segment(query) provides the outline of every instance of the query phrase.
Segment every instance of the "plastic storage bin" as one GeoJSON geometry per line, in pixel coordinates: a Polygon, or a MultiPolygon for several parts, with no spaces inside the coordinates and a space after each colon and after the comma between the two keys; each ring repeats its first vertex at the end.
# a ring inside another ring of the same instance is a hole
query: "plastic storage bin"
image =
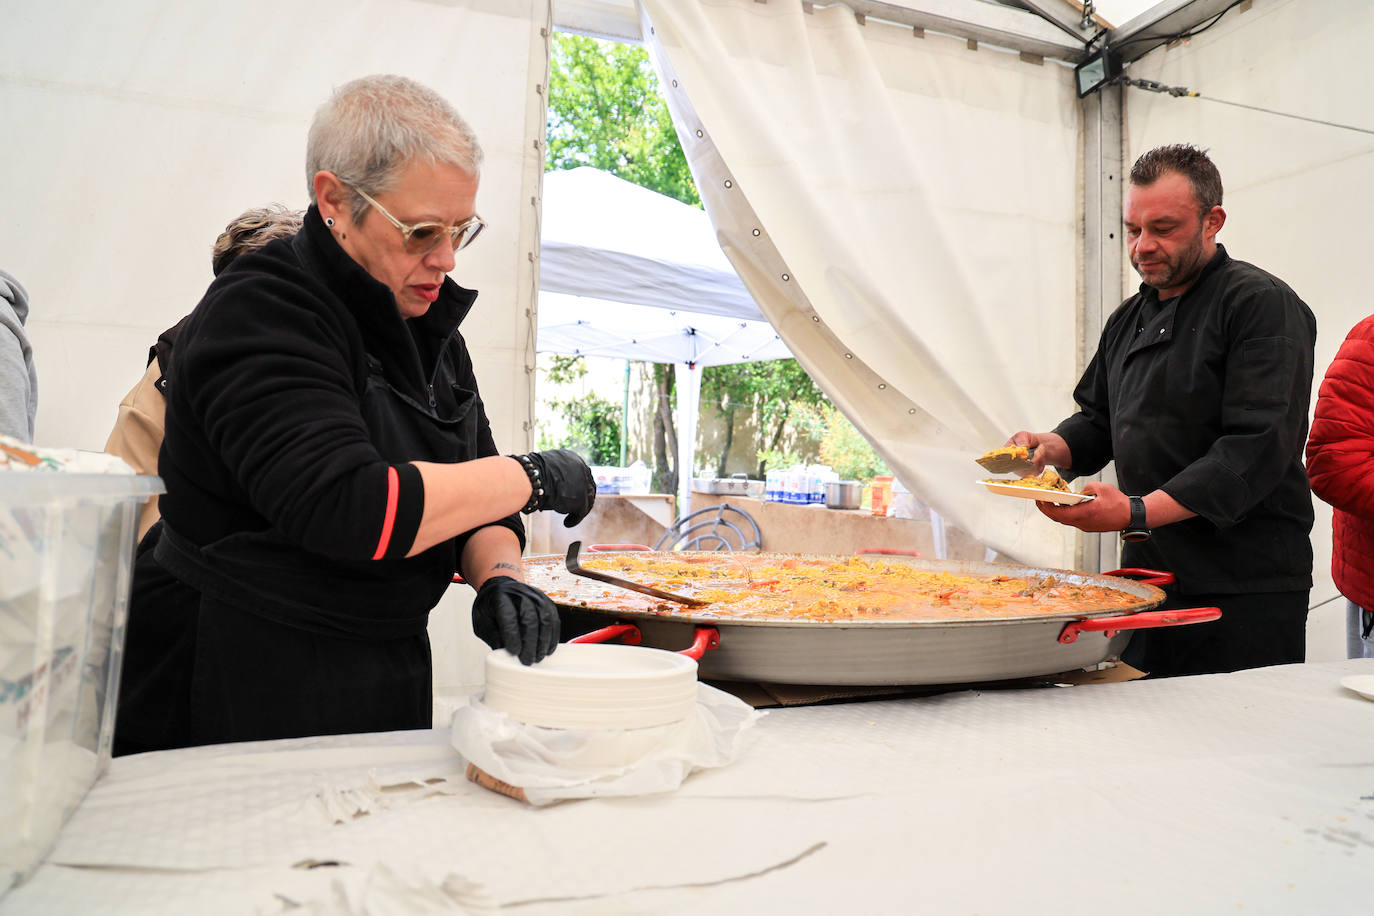
{"type": "Polygon", "coordinates": [[[164,490],[160,478],[125,474],[41,473],[0,473],[0,826],[0,896],[24,878],[46,857],[60,828],[109,761],[130,588],[137,519],[144,499],[164,490]]]}

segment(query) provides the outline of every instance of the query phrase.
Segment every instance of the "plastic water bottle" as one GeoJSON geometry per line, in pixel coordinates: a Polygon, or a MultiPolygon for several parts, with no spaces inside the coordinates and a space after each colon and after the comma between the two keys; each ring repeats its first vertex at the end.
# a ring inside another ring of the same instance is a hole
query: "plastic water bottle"
{"type": "Polygon", "coordinates": [[[830,479],[838,479],[838,475],[827,465],[813,465],[811,469],[808,503],[816,505],[824,504],[826,484],[830,479]]]}
{"type": "Polygon", "coordinates": [[[828,466],[821,465],[817,477],[817,483],[812,495],[812,501],[816,504],[824,505],[825,501],[825,496],[828,483],[838,481],[839,477],[838,473],[833,470],[828,466]]]}

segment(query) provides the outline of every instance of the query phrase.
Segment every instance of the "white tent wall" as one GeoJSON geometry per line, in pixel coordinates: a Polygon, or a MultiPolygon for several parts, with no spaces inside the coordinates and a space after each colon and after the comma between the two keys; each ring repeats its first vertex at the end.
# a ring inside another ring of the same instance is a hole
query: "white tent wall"
{"type": "Polygon", "coordinates": [[[536,224],[529,216],[542,171],[542,98],[533,88],[545,79],[547,3],[539,0],[460,0],[439,4],[414,0],[311,0],[288,4],[256,0],[224,5],[128,0],[97,4],[67,0],[39,3],[0,0],[7,50],[0,64],[0,103],[8,128],[2,155],[5,219],[0,224],[0,259],[29,290],[39,379],[38,440],[43,443],[99,449],[113,423],[119,398],[138,380],[155,336],[189,311],[210,281],[210,245],[229,220],[244,209],[275,201],[299,209],[308,204],[304,157],[309,119],[334,86],[368,73],[396,71],[440,90],[473,124],[488,156],[477,204],[491,224],[480,245],[460,256],[454,277],[483,294],[466,328],[498,443],[512,449],[526,444],[531,406],[532,305],[536,224]]]}
{"type": "MultiPolygon", "coordinates": [[[[1364,222],[1374,205],[1374,136],[1208,101],[1208,97],[1374,130],[1374,108],[1362,70],[1370,38],[1374,36],[1374,4],[1334,0],[1255,0],[1251,6],[1237,8],[1204,33],[1188,41],[1154,51],[1129,66],[1129,76],[1200,91],[1204,98],[1179,98],[1133,89],[1125,91],[1126,163],[1148,149],[1164,143],[1187,142],[1209,149],[1222,174],[1228,220],[1218,237],[1232,256],[1258,265],[1288,282],[1316,314],[1318,323],[1313,402],[1324,373],[1352,325],[1374,311],[1374,303],[1364,291],[1359,266],[1368,262],[1368,232],[1364,222]]],[[[1309,660],[1343,658],[1343,601],[1327,601],[1338,596],[1330,576],[1331,511],[1316,499],[1317,518],[1313,529],[1314,565],[1313,613],[1309,625],[1309,660]]]]}
{"type": "MultiPolygon", "coordinates": [[[[0,106],[7,130],[0,157],[5,218],[0,221],[0,263],[27,286],[33,305],[29,327],[39,372],[37,438],[43,444],[102,449],[120,398],[140,378],[151,342],[192,308],[210,280],[210,245],[229,220],[245,209],[274,201],[302,209],[308,201],[304,160],[307,128],[316,108],[338,84],[375,72],[403,73],[438,90],[472,123],[487,155],[477,205],[490,224],[480,243],[459,256],[454,277],[482,294],[464,327],[497,443],[504,450],[526,450],[532,443],[534,310],[537,240],[535,210],[543,168],[543,137],[549,7],[547,0],[306,0],[290,3],[249,0],[226,4],[141,0],[102,2],[0,0],[6,54],[0,60],[0,106]]],[[[477,650],[465,613],[471,590],[455,587],[432,619],[437,684],[463,682],[477,650]]]]}
{"type": "Polygon", "coordinates": [[[1070,68],[950,38],[858,18],[841,5],[807,11],[800,2],[641,0],[641,28],[658,67],[683,145],[722,246],[790,350],[920,498],[986,544],[1020,560],[1054,566],[1073,566],[1076,537],[1026,504],[989,496],[974,484],[981,472],[969,459],[1021,428],[1046,429],[1071,411],[1079,312],[1080,111],[1070,68]]]}

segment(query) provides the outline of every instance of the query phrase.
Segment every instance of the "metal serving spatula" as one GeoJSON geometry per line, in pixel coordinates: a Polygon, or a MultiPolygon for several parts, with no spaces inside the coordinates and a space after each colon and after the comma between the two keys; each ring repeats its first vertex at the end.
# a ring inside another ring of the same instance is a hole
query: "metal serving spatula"
{"type": "Polygon", "coordinates": [[[996,454],[1001,449],[995,449],[980,458],[975,459],[978,464],[990,472],[996,474],[1015,474],[1019,476],[1026,476],[1039,473],[1034,463],[1035,448],[1029,448],[1025,459],[1012,454],[996,454]]]}
{"type": "Polygon", "coordinates": [[[576,575],[596,580],[651,596],[680,603],[692,607],[708,606],[710,602],[673,593],[618,577],[599,570],[589,570],[579,564],[578,558],[582,544],[580,540],[570,544],[566,558],[566,566],[568,571],[576,575]]]}

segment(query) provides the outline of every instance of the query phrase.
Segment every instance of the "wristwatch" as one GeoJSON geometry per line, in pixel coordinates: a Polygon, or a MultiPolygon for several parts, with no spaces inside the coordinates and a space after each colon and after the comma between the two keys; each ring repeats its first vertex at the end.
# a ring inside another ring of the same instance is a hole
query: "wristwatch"
{"type": "Polygon", "coordinates": [[[1151,532],[1146,523],[1146,511],[1143,498],[1138,496],[1129,496],[1130,510],[1130,521],[1121,534],[1122,540],[1130,542],[1143,542],[1150,538],[1151,532]]]}

